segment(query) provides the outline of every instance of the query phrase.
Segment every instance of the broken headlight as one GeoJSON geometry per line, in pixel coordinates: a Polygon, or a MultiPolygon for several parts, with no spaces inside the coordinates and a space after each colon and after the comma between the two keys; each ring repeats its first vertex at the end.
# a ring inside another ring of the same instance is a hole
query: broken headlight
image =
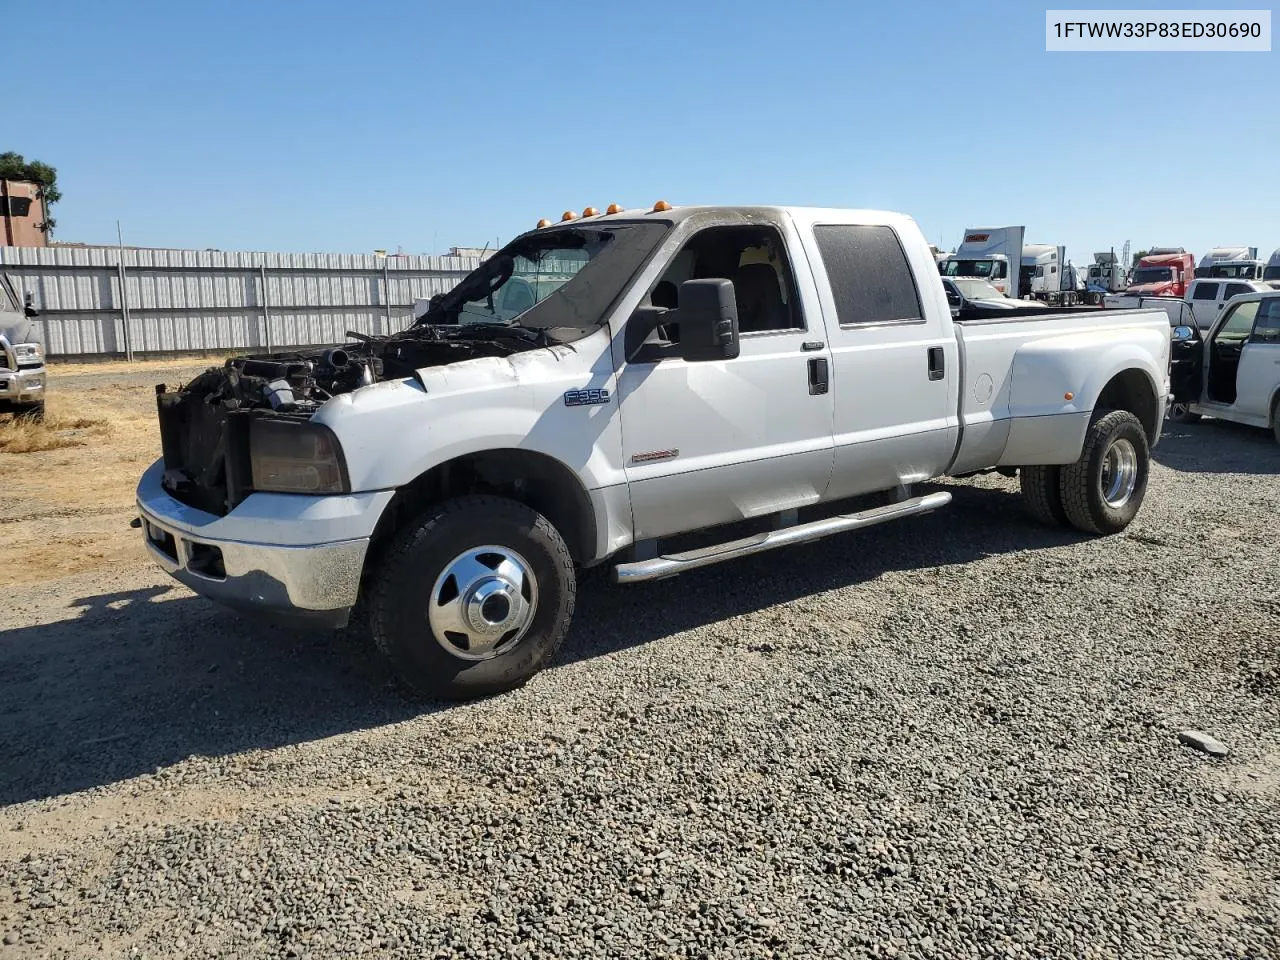
{"type": "Polygon", "coordinates": [[[326,426],[312,422],[259,418],[251,422],[249,447],[253,489],[266,492],[313,494],[341,494],[350,492],[349,476],[341,447],[334,433],[326,426]]]}

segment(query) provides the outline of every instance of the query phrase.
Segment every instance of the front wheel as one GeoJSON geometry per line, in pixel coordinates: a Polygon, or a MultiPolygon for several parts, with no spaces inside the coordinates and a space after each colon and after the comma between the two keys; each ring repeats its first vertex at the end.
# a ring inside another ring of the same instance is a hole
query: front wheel
{"type": "Polygon", "coordinates": [[[1167,417],[1170,421],[1177,423],[1188,423],[1197,421],[1201,419],[1201,415],[1191,411],[1188,403],[1178,401],[1174,401],[1168,406],[1167,417]]]}
{"type": "Polygon", "coordinates": [[[546,518],[523,504],[497,496],[466,496],[432,508],[402,532],[381,563],[369,590],[370,626],[376,644],[391,663],[400,679],[417,693],[458,701],[519,688],[548,663],[568,631],[575,604],[576,580],[572,560],[563,538],[546,518]]]}
{"type": "Polygon", "coordinates": [[[1061,479],[1062,505],[1071,524],[1082,531],[1103,534],[1122,532],[1134,519],[1143,501],[1149,476],[1150,456],[1146,433],[1140,421],[1130,411],[1116,410],[1099,414],[1089,426],[1080,458],[1077,462],[1063,467],[1061,479]]]}

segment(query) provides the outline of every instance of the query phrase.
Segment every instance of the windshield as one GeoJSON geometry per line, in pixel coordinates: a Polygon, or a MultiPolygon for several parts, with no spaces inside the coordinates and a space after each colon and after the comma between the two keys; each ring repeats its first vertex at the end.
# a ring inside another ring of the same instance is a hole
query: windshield
{"type": "Polygon", "coordinates": [[[1139,285],[1159,283],[1173,280],[1173,269],[1169,267],[1139,267],[1133,271],[1130,283],[1135,286],[1139,285]]]}
{"type": "Polygon", "coordinates": [[[966,299],[1003,299],[1004,295],[995,287],[987,281],[971,278],[959,278],[952,281],[966,299]]]}
{"type": "Polygon", "coordinates": [[[1210,276],[1226,278],[1238,278],[1253,279],[1257,267],[1253,263],[1242,264],[1215,264],[1210,271],[1210,276]]]}
{"type": "Polygon", "coordinates": [[[1263,277],[1264,280],[1280,280],[1280,265],[1273,266],[1269,265],[1264,268],[1263,277]]]}
{"type": "Polygon", "coordinates": [[[960,260],[952,259],[946,263],[943,272],[945,276],[958,277],[1000,278],[1004,276],[1004,262],[986,259],[978,260],[968,259],[960,260]]]}
{"type": "Polygon", "coordinates": [[[613,237],[607,234],[595,234],[580,247],[558,244],[548,248],[514,256],[510,276],[496,289],[484,296],[464,302],[460,307],[459,323],[510,323],[577,275],[613,237]]]}
{"type": "Polygon", "coordinates": [[[603,321],[611,305],[670,228],[670,222],[656,221],[641,223],[614,223],[546,229],[523,235],[483,263],[448,293],[433,298],[429,311],[417,321],[424,324],[499,325],[541,330],[556,328],[588,329],[603,321]]]}

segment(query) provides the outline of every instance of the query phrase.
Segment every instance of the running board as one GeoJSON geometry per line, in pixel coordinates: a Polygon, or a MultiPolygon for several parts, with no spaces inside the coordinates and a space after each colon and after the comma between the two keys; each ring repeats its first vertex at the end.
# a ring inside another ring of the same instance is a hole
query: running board
{"type": "Polygon", "coordinates": [[[613,580],[618,583],[633,583],[666,578],[694,569],[771,550],[780,547],[819,540],[831,535],[872,526],[889,521],[933,511],[948,504],[953,497],[947,492],[937,492],[852,514],[842,515],[788,527],[709,547],[616,565],[613,572],[613,580]]]}

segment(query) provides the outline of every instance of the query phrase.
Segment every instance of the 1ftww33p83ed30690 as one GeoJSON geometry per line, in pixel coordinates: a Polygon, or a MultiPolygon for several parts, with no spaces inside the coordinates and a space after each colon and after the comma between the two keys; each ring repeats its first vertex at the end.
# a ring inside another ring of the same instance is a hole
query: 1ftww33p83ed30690
{"type": "Polygon", "coordinates": [[[1125,529],[1140,508],[1168,397],[1170,327],[1165,312],[973,308],[953,318],[930,248],[912,218],[878,211],[763,207],[672,207],[664,203],[542,225],[507,244],[401,333],[318,350],[235,359],[158,398],[164,455],[143,475],[136,494],[147,546],[160,565],[200,594],[255,614],[333,628],[344,626],[358,602],[379,646],[407,684],[428,694],[460,698],[513,689],[546,665],[570,628],[580,568],[609,563],[621,583],[653,579],[945,507],[951,495],[913,489],[929,479],[995,470],[1019,474],[1029,512],[1041,521],[1105,535],[1125,529]]]}

